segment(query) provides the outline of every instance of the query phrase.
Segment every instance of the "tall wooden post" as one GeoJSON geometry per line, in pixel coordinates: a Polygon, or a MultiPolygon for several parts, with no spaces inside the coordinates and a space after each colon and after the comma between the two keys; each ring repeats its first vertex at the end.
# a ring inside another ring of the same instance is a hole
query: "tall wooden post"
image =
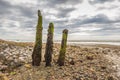
{"type": "Polygon", "coordinates": [[[65,61],[65,56],[67,44],[67,39],[68,31],[69,30],[65,29],[63,31],[62,39],[60,52],[59,56],[58,61],[59,66],[63,66],[65,61]]]}
{"type": "Polygon", "coordinates": [[[34,48],[32,56],[32,65],[35,66],[39,66],[41,61],[42,51],[42,16],[40,10],[38,10],[38,21],[36,29],[36,39],[34,48]]]}
{"type": "Polygon", "coordinates": [[[53,23],[50,23],[48,29],[47,41],[46,45],[45,58],[46,66],[51,66],[52,57],[53,51],[53,39],[54,27],[53,23]]]}

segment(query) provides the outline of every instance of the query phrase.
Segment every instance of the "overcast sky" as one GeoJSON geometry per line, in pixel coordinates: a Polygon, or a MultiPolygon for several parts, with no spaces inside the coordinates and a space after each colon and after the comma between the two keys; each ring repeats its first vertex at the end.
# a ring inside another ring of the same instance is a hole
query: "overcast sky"
{"type": "Polygon", "coordinates": [[[68,39],[71,40],[85,40],[83,39],[90,40],[115,40],[120,40],[120,0],[0,0],[0,39],[5,39],[16,40],[14,39],[20,40],[24,40],[24,41],[28,40],[33,41],[35,38],[35,33],[37,21],[37,10],[40,9],[43,16],[43,39],[45,40],[47,36],[47,30],[49,22],[53,22],[55,27],[54,40],[56,40],[61,39],[62,35],[62,31],[63,29],[67,29],[69,30],[68,39]]]}

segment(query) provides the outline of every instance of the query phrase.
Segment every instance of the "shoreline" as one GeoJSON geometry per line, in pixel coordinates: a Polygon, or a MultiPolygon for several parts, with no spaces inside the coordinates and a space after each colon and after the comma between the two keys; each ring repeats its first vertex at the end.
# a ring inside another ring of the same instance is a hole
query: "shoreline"
{"type": "MultiPolygon", "coordinates": [[[[119,43],[118,41],[119,44],[116,43],[118,42],[71,42],[67,42],[67,45],[78,46],[82,46],[80,45],[86,46],[84,45],[89,46],[106,46],[104,45],[109,46],[118,46],[119,48],[120,44],[120,41],[119,43]],[[115,44],[114,45],[114,43],[115,43],[115,44]]],[[[8,41],[0,39],[0,43],[14,44],[19,44],[17,45],[21,44],[25,45],[23,44],[28,45],[32,45],[33,47],[34,43],[35,42],[29,42],[25,41],[21,42],[13,41],[8,41]]],[[[54,42],[54,44],[61,44],[61,42],[54,42]]],[[[46,42],[43,42],[43,44],[46,44],[46,42]]]]}
{"type": "MultiPolygon", "coordinates": [[[[102,45],[100,44],[107,45],[115,45],[120,46],[120,40],[68,40],[67,44],[68,44],[72,45],[70,44],[75,45],[82,45],[80,44],[85,45],[98,45],[96,44],[100,45],[98,44],[102,45]]],[[[11,40],[7,40],[9,43],[10,42],[24,43],[34,43],[34,41],[23,41],[11,40]]],[[[61,43],[61,41],[59,40],[54,40],[54,43],[61,43]]],[[[43,40],[43,44],[46,43],[46,40],[43,40]]],[[[5,40],[0,39],[0,41],[6,41],[6,40],[5,40]]]]}

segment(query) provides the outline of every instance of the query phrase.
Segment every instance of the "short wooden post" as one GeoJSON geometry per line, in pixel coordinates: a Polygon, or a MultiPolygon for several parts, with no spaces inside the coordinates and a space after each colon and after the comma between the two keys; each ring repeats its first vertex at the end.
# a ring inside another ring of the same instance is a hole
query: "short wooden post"
{"type": "Polygon", "coordinates": [[[59,56],[58,61],[59,66],[64,66],[65,58],[66,49],[67,45],[67,40],[68,30],[66,29],[63,30],[62,38],[61,47],[59,56]]]}

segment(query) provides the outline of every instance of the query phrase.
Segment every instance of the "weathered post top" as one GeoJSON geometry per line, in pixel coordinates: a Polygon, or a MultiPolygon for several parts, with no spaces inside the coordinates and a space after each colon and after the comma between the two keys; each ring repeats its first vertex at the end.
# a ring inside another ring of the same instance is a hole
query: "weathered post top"
{"type": "Polygon", "coordinates": [[[64,28],[63,33],[67,34],[69,32],[67,31],[69,30],[65,29],[64,28]]]}
{"type": "Polygon", "coordinates": [[[42,11],[38,10],[38,16],[41,16],[41,12],[42,11]]]}
{"type": "Polygon", "coordinates": [[[49,26],[53,26],[53,25],[52,21],[49,25],[49,26]]]}
{"type": "Polygon", "coordinates": [[[51,21],[51,23],[49,23],[49,27],[48,32],[53,33],[54,31],[54,25],[51,21]]]}

